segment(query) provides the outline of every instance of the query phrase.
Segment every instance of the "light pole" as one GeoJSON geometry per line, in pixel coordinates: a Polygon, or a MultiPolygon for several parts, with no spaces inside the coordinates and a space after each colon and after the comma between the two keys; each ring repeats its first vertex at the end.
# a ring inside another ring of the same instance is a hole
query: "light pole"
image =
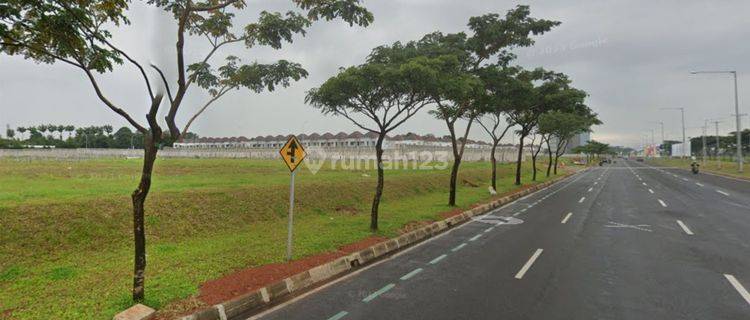
{"type": "Polygon", "coordinates": [[[705,167],[706,164],[707,152],[707,147],[706,138],[708,126],[708,120],[704,120],[704,125],[702,128],[702,163],[705,167]]]}
{"type": "Polygon", "coordinates": [[[658,124],[660,125],[661,133],[661,140],[659,145],[660,155],[661,156],[663,156],[664,151],[662,147],[664,146],[665,141],[664,126],[664,122],[662,121],[650,121],[651,123],[658,124]]]}
{"type": "Polygon", "coordinates": [[[720,170],[721,166],[721,160],[719,154],[720,143],[719,132],[719,123],[722,122],[717,120],[712,122],[716,125],[715,126],[716,151],[715,153],[717,162],[717,166],[720,170]]]}
{"type": "Polygon", "coordinates": [[[743,163],[744,161],[742,152],[741,125],[741,121],[738,102],[737,75],[737,71],[731,70],[733,71],[694,71],[690,74],[732,74],[734,81],[734,94],[735,106],[736,124],[737,130],[736,134],[737,144],[738,172],[743,173],[743,163]]]}
{"type": "Polygon", "coordinates": [[[671,108],[660,108],[663,110],[679,110],[681,111],[682,129],[682,153],[681,157],[684,157],[687,146],[686,145],[686,138],[684,108],[682,107],[675,107],[671,108]]]}

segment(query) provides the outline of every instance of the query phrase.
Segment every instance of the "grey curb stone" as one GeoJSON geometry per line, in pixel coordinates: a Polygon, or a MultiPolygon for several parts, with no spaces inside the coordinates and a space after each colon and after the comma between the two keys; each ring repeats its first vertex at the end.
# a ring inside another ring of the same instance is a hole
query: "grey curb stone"
{"type": "Polygon", "coordinates": [[[342,275],[352,269],[366,264],[386,255],[441,233],[450,228],[467,221],[474,216],[482,214],[537,191],[572,175],[570,174],[531,187],[519,192],[499,199],[487,204],[481,205],[446,219],[432,223],[384,242],[382,242],[347,256],[342,257],[272,284],[258,290],[212,307],[181,318],[183,320],[221,320],[219,308],[223,309],[228,320],[271,305],[293,294],[304,290],[314,285],[322,283],[336,276],[342,275]],[[355,261],[358,265],[353,265],[355,261]]]}
{"type": "Polygon", "coordinates": [[[114,316],[113,320],[147,320],[153,318],[154,314],[155,314],[155,310],[149,307],[142,304],[136,304],[114,316]]]}

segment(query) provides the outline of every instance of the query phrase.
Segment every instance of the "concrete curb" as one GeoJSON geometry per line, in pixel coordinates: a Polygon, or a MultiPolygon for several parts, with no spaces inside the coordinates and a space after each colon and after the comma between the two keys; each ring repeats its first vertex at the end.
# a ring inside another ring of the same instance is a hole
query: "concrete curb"
{"type": "Polygon", "coordinates": [[[542,189],[571,176],[587,170],[583,169],[576,172],[564,175],[543,183],[532,186],[486,204],[481,205],[446,219],[432,223],[428,225],[375,245],[308,270],[236,298],[181,318],[183,320],[225,320],[248,314],[254,311],[259,311],[274,304],[330,279],[344,274],[359,267],[372,262],[385,255],[390,254],[441,233],[452,227],[465,223],[475,216],[480,215],[542,189]]]}

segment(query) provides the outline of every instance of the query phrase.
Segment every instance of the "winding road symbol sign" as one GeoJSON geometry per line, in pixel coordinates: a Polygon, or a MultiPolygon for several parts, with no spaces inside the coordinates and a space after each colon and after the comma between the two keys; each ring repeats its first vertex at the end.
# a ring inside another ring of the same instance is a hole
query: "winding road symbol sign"
{"type": "Polygon", "coordinates": [[[293,173],[298,166],[306,156],[306,153],[302,145],[296,137],[297,136],[292,135],[280,150],[279,152],[283,160],[291,171],[293,173]]]}

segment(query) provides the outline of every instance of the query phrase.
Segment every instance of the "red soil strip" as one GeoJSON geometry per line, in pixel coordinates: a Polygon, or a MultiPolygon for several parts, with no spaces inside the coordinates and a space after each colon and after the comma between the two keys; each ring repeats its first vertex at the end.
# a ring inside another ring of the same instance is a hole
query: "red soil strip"
{"type": "Polygon", "coordinates": [[[206,282],[201,285],[200,293],[197,298],[208,305],[214,305],[253,291],[265,286],[276,282],[349,254],[359,251],[389,239],[373,236],[357,242],[340,247],[338,251],[324,253],[293,261],[289,263],[278,263],[240,270],[217,279],[206,282]]]}

